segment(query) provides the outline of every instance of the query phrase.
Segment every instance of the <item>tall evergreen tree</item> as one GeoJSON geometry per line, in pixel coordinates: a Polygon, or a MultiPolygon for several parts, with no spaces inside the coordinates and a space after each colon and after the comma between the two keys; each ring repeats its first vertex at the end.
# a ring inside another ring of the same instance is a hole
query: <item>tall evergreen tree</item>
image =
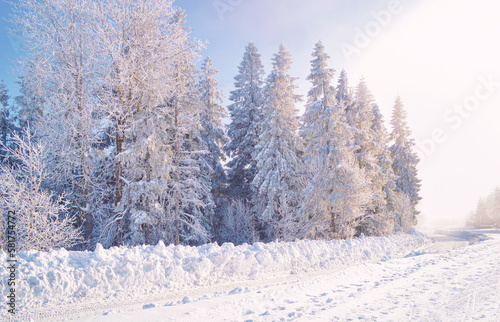
{"type": "Polygon", "coordinates": [[[379,170],[375,156],[375,151],[374,143],[376,139],[375,134],[372,130],[375,114],[374,116],[373,109],[375,104],[373,96],[368,88],[364,79],[362,79],[356,87],[355,102],[351,109],[347,111],[347,116],[349,123],[353,128],[354,132],[353,136],[354,138],[354,150],[357,162],[360,168],[364,168],[370,178],[379,170]]]}
{"type": "Polygon", "coordinates": [[[386,194],[384,191],[384,187],[387,183],[388,178],[382,174],[383,170],[381,169],[380,158],[383,158],[384,149],[386,149],[385,142],[381,142],[378,134],[384,135],[381,131],[383,125],[380,120],[374,118],[381,115],[376,111],[373,97],[363,78],[356,87],[355,99],[354,103],[347,111],[347,116],[350,124],[354,130],[354,138],[353,142],[356,161],[359,167],[364,170],[370,182],[370,188],[373,199],[367,210],[360,227],[360,233],[371,235],[376,233],[373,224],[373,219],[384,215],[386,200],[386,194]]]}
{"type": "Polygon", "coordinates": [[[406,121],[407,115],[400,97],[397,97],[395,103],[391,120],[392,130],[389,138],[392,143],[390,150],[393,161],[392,165],[393,171],[396,177],[395,186],[395,190],[406,194],[410,199],[413,209],[414,216],[413,220],[416,225],[416,216],[418,212],[415,208],[421,198],[419,194],[421,184],[421,180],[418,178],[417,167],[419,160],[418,155],[412,150],[415,145],[414,141],[411,137],[411,132],[406,121]]]}
{"type": "Polygon", "coordinates": [[[206,144],[200,139],[200,127],[199,112],[195,106],[201,107],[189,94],[183,97],[177,97],[173,102],[174,109],[172,114],[175,127],[170,130],[171,136],[169,145],[172,149],[172,163],[169,175],[171,179],[167,188],[168,193],[165,199],[165,208],[169,219],[173,225],[165,232],[165,241],[177,244],[185,244],[196,245],[207,242],[210,238],[211,218],[215,205],[211,192],[212,186],[211,181],[214,171],[204,158],[207,152],[206,144]]]}
{"type": "Polygon", "coordinates": [[[383,118],[377,105],[373,105],[373,122],[371,130],[376,140],[373,141],[373,152],[377,162],[378,167],[378,171],[373,174],[371,185],[375,193],[375,197],[373,201],[373,209],[365,219],[363,232],[368,235],[386,235],[391,233],[394,226],[394,219],[392,216],[391,197],[395,187],[395,178],[392,167],[392,160],[389,148],[388,134],[384,124],[383,118]]]}
{"type": "MultiPolygon", "coordinates": [[[[336,108],[337,102],[335,98],[335,89],[331,84],[335,71],[327,66],[327,61],[329,57],[325,52],[323,44],[319,41],[316,45],[312,55],[314,59],[310,62],[312,66],[311,71],[307,78],[311,83],[312,87],[308,93],[308,100],[305,112],[303,116],[303,123],[301,129],[301,135],[305,144],[304,156],[307,164],[310,164],[314,158],[320,158],[319,150],[324,144],[328,144],[325,138],[328,136],[328,129],[331,121],[326,115],[330,113],[336,108]]],[[[323,153],[327,151],[323,148],[323,153]]]]}
{"type": "Polygon", "coordinates": [[[267,80],[267,84],[265,89],[266,101],[263,110],[263,116],[259,126],[262,130],[259,136],[257,145],[253,156],[257,163],[257,172],[253,181],[254,197],[255,212],[263,228],[265,239],[286,238],[282,232],[289,229],[281,225],[286,222],[291,224],[294,220],[289,220],[284,216],[295,216],[299,189],[299,178],[301,171],[301,161],[297,152],[300,145],[300,139],[298,135],[299,121],[295,104],[301,98],[294,94],[294,78],[288,74],[291,63],[290,54],[282,44],[278,53],[273,56],[273,69],[267,80]]]}
{"type": "MultiPolygon", "coordinates": [[[[316,46],[313,55],[311,72],[307,79],[312,82],[312,87],[308,94],[308,102],[304,116],[304,122],[301,133],[306,141],[305,156],[309,171],[307,176],[311,178],[307,187],[303,192],[303,201],[301,211],[303,218],[306,222],[306,237],[320,239],[342,238],[352,237],[355,227],[359,224],[360,212],[365,206],[369,196],[366,192],[367,184],[364,172],[355,165],[351,145],[353,130],[347,122],[344,105],[340,105],[336,98],[335,88],[331,84],[334,71],[327,66],[328,55],[324,51],[323,45],[319,42],[316,46]]],[[[337,95],[340,99],[343,104],[343,97],[337,95]]]]}
{"type": "Polygon", "coordinates": [[[171,29],[180,33],[176,35],[176,45],[183,49],[179,55],[165,67],[167,74],[159,77],[165,77],[169,84],[160,93],[161,104],[155,105],[152,99],[139,110],[130,115],[138,124],[130,121],[123,134],[123,152],[117,156],[123,168],[124,193],[118,209],[130,223],[129,230],[124,224],[124,233],[139,231],[148,243],[157,243],[160,239],[167,243],[182,244],[200,244],[209,240],[210,223],[206,216],[212,214],[215,206],[211,195],[213,170],[210,164],[206,162],[205,156],[209,154],[204,141],[201,137],[202,124],[200,119],[204,113],[204,107],[200,98],[199,85],[195,75],[195,58],[197,54],[197,47],[190,43],[183,27],[184,15],[183,11],[175,11],[170,18],[171,29]],[[128,199],[131,191],[135,192],[135,200],[128,199]]]}
{"type": "MultiPolygon", "coordinates": [[[[378,105],[375,105],[373,109],[374,116],[372,128],[371,128],[376,138],[377,151],[376,156],[380,168],[379,179],[379,185],[382,186],[386,196],[386,203],[390,201],[390,196],[395,187],[395,178],[392,166],[392,161],[391,153],[389,149],[389,135],[384,124],[383,116],[380,111],[378,105]]],[[[384,200],[380,200],[382,206],[384,204],[384,200]]]]}
{"type": "Polygon", "coordinates": [[[44,114],[43,101],[42,97],[34,93],[32,89],[30,89],[29,84],[20,77],[17,83],[20,88],[20,95],[16,96],[14,100],[18,114],[17,120],[18,119],[20,134],[22,134],[23,130],[29,127],[33,132],[39,125],[39,123],[43,117],[44,114]]]}
{"type": "Polygon", "coordinates": [[[231,119],[228,130],[228,134],[230,141],[224,148],[231,160],[227,164],[228,169],[229,191],[233,199],[241,199],[247,201],[252,200],[251,191],[251,184],[254,178],[256,171],[256,163],[253,157],[259,134],[258,124],[260,120],[262,107],[264,103],[263,90],[263,78],[264,72],[259,53],[253,43],[249,43],[244,54],[243,59],[239,67],[239,74],[234,77],[236,90],[231,91],[230,99],[233,103],[228,107],[231,119]]]}
{"type": "Polygon", "coordinates": [[[205,162],[213,171],[211,178],[211,193],[216,205],[215,213],[210,216],[212,219],[211,225],[216,235],[220,235],[220,230],[222,222],[222,210],[224,193],[227,187],[227,179],[222,164],[226,157],[222,149],[225,144],[227,144],[228,139],[224,132],[222,118],[227,117],[227,111],[221,106],[222,100],[222,94],[218,89],[218,82],[215,77],[218,71],[213,65],[212,59],[209,56],[204,62],[201,69],[201,78],[199,81],[199,87],[202,105],[201,118],[202,129],[201,136],[206,145],[208,152],[204,157],[205,162]]]}
{"type": "Polygon", "coordinates": [[[346,114],[349,113],[352,108],[354,101],[351,88],[349,86],[347,74],[344,70],[342,70],[339,77],[338,82],[336,89],[336,98],[338,103],[344,110],[346,114]]]}
{"type": "Polygon", "coordinates": [[[8,149],[11,145],[11,138],[12,134],[16,131],[15,120],[16,118],[12,110],[12,106],[9,102],[10,98],[7,88],[2,79],[0,83],[0,144],[0,164],[4,164],[8,158],[8,149]]]}

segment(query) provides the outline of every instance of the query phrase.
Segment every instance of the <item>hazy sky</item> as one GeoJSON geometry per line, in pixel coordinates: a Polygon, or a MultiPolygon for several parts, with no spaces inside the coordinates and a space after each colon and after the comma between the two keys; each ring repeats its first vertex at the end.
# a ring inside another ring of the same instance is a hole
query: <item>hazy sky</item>
{"type": "MultiPolygon", "coordinates": [[[[329,65],[339,71],[345,68],[353,87],[363,75],[384,115],[388,128],[395,96],[401,95],[409,115],[409,121],[423,161],[419,168],[422,181],[422,219],[453,218],[461,219],[472,209],[480,196],[484,196],[500,183],[500,43],[500,4],[493,0],[397,0],[391,1],[355,0],[177,0],[175,4],[186,10],[188,23],[193,37],[209,42],[201,56],[211,56],[220,72],[218,78],[226,97],[233,88],[233,82],[246,45],[252,40],[259,49],[267,74],[270,70],[270,60],[282,41],[291,52],[293,60],[291,75],[298,77],[299,94],[306,95],[309,85],[305,80],[310,68],[311,53],[316,42],[321,39],[331,57],[329,65]]],[[[3,28],[0,35],[0,78],[5,79],[11,88],[15,77],[9,70],[12,64],[8,60],[16,57],[16,37],[8,37],[3,28]]],[[[0,1],[1,17],[5,18],[10,6],[0,1]]],[[[5,27],[5,22],[1,21],[0,26],[5,27]]]]}

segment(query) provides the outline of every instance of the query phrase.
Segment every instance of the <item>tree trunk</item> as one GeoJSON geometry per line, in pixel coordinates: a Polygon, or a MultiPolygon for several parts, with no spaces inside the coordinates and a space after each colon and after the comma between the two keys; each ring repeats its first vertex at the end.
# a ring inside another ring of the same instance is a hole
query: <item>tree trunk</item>
{"type": "MultiPolygon", "coordinates": [[[[178,132],[178,107],[176,102],[174,102],[175,116],[174,124],[175,128],[174,156],[174,179],[176,184],[180,183],[179,182],[179,161],[180,151],[179,140],[180,140],[178,132]]],[[[175,204],[174,211],[175,224],[174,237],[174,244],[179,246],[180,242],[180,202],[178,194],[178,186],[174,192],[174,200],[175,204]]]]}
{"type": "MultiPolygon", "coordinates": [[[[123,184],[121,179],[122,173],[122,166],[121,161],[117,160],[116,162],[115,183],[116,184],[115,191],[115,207],[119,204],[122,198],[123,190],[123,184]]],[[[124,135],[121,132],[121,128],[122,122],[118,120],[118,125],[116,133],[116,156],[118,156],[123,150],[124,135]]],[[[122,244],[122,240],[121,219],[116,219],[116,225],[115,246],[118,246],[122,244]]],[[[119,217],[122,214],[118,214],[119,217]]]]}

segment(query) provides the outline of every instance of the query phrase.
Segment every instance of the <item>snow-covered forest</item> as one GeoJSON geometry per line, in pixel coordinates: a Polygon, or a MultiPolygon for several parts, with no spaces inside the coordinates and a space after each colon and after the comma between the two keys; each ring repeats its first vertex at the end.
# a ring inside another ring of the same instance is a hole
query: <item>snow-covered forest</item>
{"type": "MultiPolygon", "coordinates": [[[[243,49],[227,107],[217,80],[217,70],[210,58],[203,58],[203,44],[190,36],[184,12],[169,0],[111,0],[89,1],[59,0],[19,0],[13,22],[24,36],[25,53],[19,63],[18,76],[21,95],[11,98],[5,85],[0,83],[0,206],[4,215],[9,211],[17,211],[18,250],[45,250],[62,247],[78,250],[94,250],[99,242],[103,247],[168,244],[199,245],[210,242],[238,244],[277,241],[346,239],[361,236],[386,236],[400,231],[407,232],[417,223],[420,182],[417,173],[418,161],[402,98],[396,97],[388,129],[366,82],[362,78],[354,87],[349,83],[346,71],[337,72],[320,40],[312,50],[311,60],[294,63],[310,65],[310,75],[302,75],[311,84],[306,98],[296,94],[295,75],[289,74],[293,56],[283,44],[276,44],[277,51],[272,59],[272,70],[266,74],[258,48],[251,42],[243,49]],[[305,114],[298,113],[300,103],[305,104],[305,114]]],[[[3,235],[1,245],[7,244],[3,235]]]]}
{"type": "Polygon", "coordinates": [[[469,213],[467,220],[468,225],[474,226],[479,228],[489,226],[493,226],[500,227],[500,187],[496,187],[494,190],[485,197],[478,200],[477,205],[475,209],[469,213]]]}

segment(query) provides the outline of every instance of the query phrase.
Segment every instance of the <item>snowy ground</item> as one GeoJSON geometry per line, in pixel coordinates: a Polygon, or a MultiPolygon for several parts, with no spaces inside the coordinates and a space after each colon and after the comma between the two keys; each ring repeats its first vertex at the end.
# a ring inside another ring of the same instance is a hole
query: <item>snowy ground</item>
{"type": "MultiPolygon", "coordinates": [[[[189,270],[199,279],[201,269],[186,259],[200,254],[216,263],[215,258],[226,253],[237,259],[228,267],[229,260],[221,267],[227,267],[216,275],[217,267],[208,265],[205,269],[214,282],[210,283],[179,278],[182,283],[167,292],[154,292],[145,297],[143,290],[131,291],[127,298],[118,292],[114,302],[100,294],[92,294],[96,301],[85,298],[79,302],[73,298],[66,300],[67,306],[58,306],[48,299],[24,317],[44,318],[51,320],[64,318],[85,321],[218,321],[341,320],[375,320],[458,321],[480,319],[487,321],[500,321],[500,232],[491,230],[486,233],[491,239],[482,241],[474,232],[442,232],[435,237],[436,243],[430,244],[421,236],[393,236],[389,238],[367,238],[346,242],[301,242],[290,245],[282,244],[232,247],[228,246],[199,248],[174,248],[188,253],[178,255],[184,266],[189,262],[189,270]],[[253,269],[254,276],[246,274],[253,269]],[[306,266],[300,258],[311,264],[306,266]],[[235,273],[244,271],[244,275],[235,273]]],[[[145,254],[157,252],[172,257],[168,250],[175,247],[156,246],[142,249],[145,254]]],[[[107,259],[109,265],[118,254],[118,249],[107,251],[101,250],[101,260],[107,259]]],[[[65,254],[51,254],[57,258],[65,254]]]]}
{"type": "Polygon", "coordinates": [[[230,293],[208,295],[204,298],[186,303],[157,307],[152,303],[141,310],[81,319],[81,321],[267,321],[311,320],[318,321],[372,320],[383,321],[466,321],[480,319],[487,321],[500,321],[500,231],[488,231],[489,240],[480,242],[469,233],[461,234],[454,232],[452,236],[440,236],[437,243],[425,246],[406,257],[356,265],[347,269],[302,274],[290,280],[264,285],[254,285],[242,289],[236,288],[230,293]],[[472,239],[472,244],[462,238],[472,239]]]}

